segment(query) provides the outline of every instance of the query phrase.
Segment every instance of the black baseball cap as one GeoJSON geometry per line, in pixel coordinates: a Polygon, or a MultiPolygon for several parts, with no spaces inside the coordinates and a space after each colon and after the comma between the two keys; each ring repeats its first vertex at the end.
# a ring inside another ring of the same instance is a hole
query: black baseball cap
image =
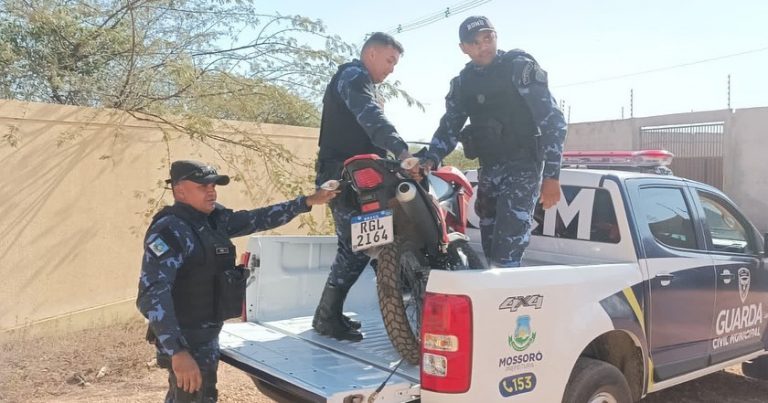
{"type": "Polygon", "coordinates": [[[459,30],[460,41],[464,43],[469,43],[473,42],[476,34],[482,31],[495,31],[495,29],[487,17],[481,16],[470,16],[461,23],[459,30]]]}
{"type": "Polygon", "coordinates": [[[187,160],[180,160],[172,163],[170,170],[170,178],[165,181],[169,184],[175,184],[183,180],[187,180],[201,184],[209,184],[214,183],[218,185],[226,185],[231,181],[228,175],[219,175],[214,167],[197,161],[187,160]]]}

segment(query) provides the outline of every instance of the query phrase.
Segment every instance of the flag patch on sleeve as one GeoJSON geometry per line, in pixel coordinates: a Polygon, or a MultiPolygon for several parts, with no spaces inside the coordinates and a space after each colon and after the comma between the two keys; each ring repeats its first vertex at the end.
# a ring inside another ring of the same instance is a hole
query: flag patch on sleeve
{"type": "Polygon", "coordinates": [[[159,257],[171,249],[162,238],[158,237],[148,245],[150,250],[154,253],[156,257],[159,257]]]}

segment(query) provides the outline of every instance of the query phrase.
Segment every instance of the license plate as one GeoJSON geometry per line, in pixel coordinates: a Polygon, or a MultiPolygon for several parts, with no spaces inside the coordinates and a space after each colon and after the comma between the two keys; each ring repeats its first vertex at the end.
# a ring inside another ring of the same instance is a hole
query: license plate
{"type": "Polygon", "coordinates": [[[384,245],[393,242],[393,221],[392,210],[384,210],[380,211],[351,217],[351,227],[352,251],[361,251],[376,246],[384,245]]]}

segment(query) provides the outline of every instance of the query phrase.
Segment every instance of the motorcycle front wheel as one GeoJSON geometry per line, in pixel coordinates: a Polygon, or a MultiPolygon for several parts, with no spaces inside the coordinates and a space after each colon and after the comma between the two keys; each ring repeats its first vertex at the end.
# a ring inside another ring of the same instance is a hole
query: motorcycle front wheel
{"type": "MultiPolygon", "coordinates": [[[[413,365],[418,365],[420,360],[420,339],[422,308],[430,268],[425,256],[416,246],[402,238],[396,238],[394,242],[383,247],[378,256],[377,273],[376,278],[379,303],[385,328],[392,344],[404,360],[413,365]]],[[[484,260],[464,240],[456,240],[448,247],[448,260],[446,270],[486,269],[484,260]]]]}

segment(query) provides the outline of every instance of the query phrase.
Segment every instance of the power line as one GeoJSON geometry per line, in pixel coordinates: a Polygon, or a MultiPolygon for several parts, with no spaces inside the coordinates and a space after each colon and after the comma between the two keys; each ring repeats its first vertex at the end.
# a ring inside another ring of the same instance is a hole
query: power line
{"type": "Polygon", "coordinates": [[[448,7],[443,10],[421,17],[418,19],[404,24],[400,24],[386,31],[389,34],[395,34],[413,30],[426,26],[438,21],[474,8],[491,1],[492,0],[466,0],[448,7]]]}
{"type": "Polygon", "coordinates": [[[720,56],[710,58],[671,66],[657,68],[638,72],[590,80],[561,85],[553,86],[553,88],[562,88],[590,84],[619,79],[652,73],[663,71],[695,65],[713,61],[725,59],[768,50],[768,46],[761,48],[736,53],[720,56]]]}

